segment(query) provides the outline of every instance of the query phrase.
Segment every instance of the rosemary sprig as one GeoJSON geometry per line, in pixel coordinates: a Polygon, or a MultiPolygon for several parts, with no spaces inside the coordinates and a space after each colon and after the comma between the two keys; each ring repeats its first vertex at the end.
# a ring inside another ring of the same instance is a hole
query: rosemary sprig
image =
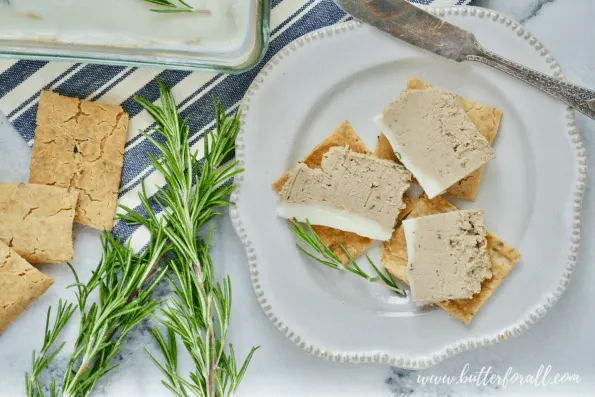
{"type": "Polygon", "coordinates": [[[77,304],[80,314],[79,334],[74,346],[74,351],[70,358],[62,384],[62,393],[63,397],[76,396],[87,396],[100,378],[117,367],[111,360],[121,351],[124,340],[134,326],[151,315],[160,303],[152,298],[152,292],[164,275],[166,268],[154,273],[162,257],[168,250],[164,236],[159,230],[151,233],[151,241],[147,250],[140,255],[135,255],[129,246],[123,246],[108,233],[102,234],[103,258],[87,284],[82,284],[77,276],[74,286],[77,290],[77,304]],[[97,289],[99,293],[99,301],[89,305],[90,296],[97,289]]]}
{"type": "Polygon", "coordinates": [[[204,158],[202,165],[195,154],[191,153],[189,141],[189,127],[179,116],[174,98],[167,86],[158,81],[161,95],[161,108],[140,97],[135,97],[136,101],[143,106],[159,125],[156,131],[165,140],[163,144],[148,134],[144,134],[160,151],[160,159],[150,156],[151,163],[165,178],[167,188],[160,188],[154,198],[163,211],[161,221],[151,206],[143,186],[140,198],[144,210],[149,216],[145,218],[125,208],[130,213],[121,217],[132,223],[142,224],[151,230],[161,230],[171,243],[175,258],[168,263],[176,277],[169,279],[175,292],[170,304],[161,309],[161,322],[166,329],[166,335],[156,328],[152,332],[164,358],[163,364],[155,356],[149,355],[167,378],[162,383],[176,396],[185,397],[189,395],[209,397],[225,397],[233,394],[241,381],[256,348],[252,349],[238,370],[233,345],[226,343],[231,309],[232,292],[230,279],[226,276],[221,283],[215,282],[212,262],[209,253],[210,235],[206,241],[197,238],[198,230],[219,214],[215,209],[229,205],[228,197],[234,189],[234,184],[225,183],[243,170],[237,168],[237,161],[225,162],[235,148],[235,140],[240,128],[239,115],[228,117],[219,102],[215,102],[216,126],[214,131],[204,136],[204,158]],[[177,364],[177,335],[196,366],[187,379],[179,374],[177,364]]]}
{"type": "Polygon", "coordinates": [[[152,8],[151,11],[159,13],[193,13],[210,14],[210,11],[204,10],[195,9],[189,4],[182,0],[177,0],[177,2],[170,0],[143,0],[161,7],[162,8],[152,8]]]}
{"type": "MultiPolygon", "coordinates": [[[[41,373],[59,352],[61,351],[65,344],[64,342],[50,352],[50,350],[77,308],[71,303],[61,300],[59,300],[56,316],[50,328],[50,321],[52,309],[50,305],[47,313],[44,336],[42,347],[38,356],[34,350],[32,356],[32,363],[31,374],[27,373],[25,375],[26,396],[30,397],[44,397],[43,390],[38,378],[41,373]]],[[[58,397],[58,391],[55,379],[51,381],[50,390],[50,397],[58,397]]]]}
{"type": "Polygon", "coordinates": [[[52,379],[50,386],[50,397],[77,397],[89,395],[98,380],[117,366],[111,362],[115,356],[121,352],[124,340],[134,326],[151,315],[160,303],[152,298],[153,290],[165,274],[165,269],[156,272],[155,270],[161,258],[168,250],[167,243],[162,233],[158,231],[152,234],[148,249],[141,255],[135,255],[128,246],[123,246],[108,233],[103,233],[101,237],[103,250],[103,255],[100,263],[86,284],[82,283],[72,267],[76,282],[70,286],[76,288],[76,304],[60,301],[53,325],[50,327],[50,308],[47,315],[44,339],[39,357],[33,353],[31,375],[25,374],[27,397],[44,397],[43,390],[38,380],[38,376],[63,347],[64,343],[50,353],[50,349],[75,311],[80,312],[80,322],[73,352],[70,356],[61,385],[57,386],[56,379],[52,379]],[[98,301],[91,303],[92,297],[97,291],[99,295],[98,301]]]}
{"type": "Polygon", "coordinates": [[[153,329],[152,333],[165,359],[163,364],[146,350],[150,357],[167,379],[161,382],[177,397],[196,396],[232,396],[239,385],[256,348],[253,348],[239,370],[236,367],[235,353],[232,345],[225,346],[230,318],[232,297],[230,277],[224,278],[222,284],[212,285],[213,264],[208,253],[209,241],[200,244],[198,256],[201,263],[202,273],[206,276],[202,285],[192,268],[184,261],[178,261],[172,266],[178,283],[172,282],[176,297],[167,308],[163,308],[161,322],[166,328],[167,332],[165,336],[157,329],[153,329]],[[186,349],[190,354],[196,369],[190,372],[189,381],[179,375],[177,364],[177,350],[176,335],[179,336],[186,349]]]}
{"type": "Polygon", "coordinates": [[[298,239],[310,249],[308,250],[299,244],[295,244],[304,254],[319,263],[334,270],[345,271],[365,279],[370,282],[378,283],[392,290],[398,294],[404,296],[406,295],[405,291],[397,285],[391,274],[387,270],[383,273],[366,254],[367,260],[374,270],[377,276],[371,276],[362,269],[343,245],[339,244],[341,248],[349,260],[349,264],[344,265],[341,261],[323,241],[313,228],[307,219],[305,228],[298,222],[293,221],[289,223],[289,228],[298,239]],[[312,254],[310,250],[319,255],[312,254]]]}

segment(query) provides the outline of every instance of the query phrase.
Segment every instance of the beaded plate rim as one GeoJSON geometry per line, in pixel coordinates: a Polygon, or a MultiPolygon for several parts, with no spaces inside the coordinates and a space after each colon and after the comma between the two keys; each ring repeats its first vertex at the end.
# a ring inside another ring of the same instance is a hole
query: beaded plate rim
{"type": "MultiPolygon", "coordinates": [[[[586,187],[587,175],[587,166],[586,151],[576,126],[574,110],[567,106],[566,113],[568,132],[572,137],[576,154],[578,173],[574,194],[572,235],[569,247],[565,270],[560,279],[557,288],[544,299],[522,320],[501,330],[495,335],[467,340],[451,344],[430,355],[414,357],[391,355],[381,351],[367,352],[353,352],[327,351],[312,344],[289,328],[274,311],[259,282],[259,274],[257,257],[250,239],[244,230],[242,220],[236,205],[230,207],[230,214],[234,228],[246,251],[251,281],[257,300],[268,319],[289,339],[305,351],[320,358],[335,362],[352,363],[379,363],[392,365],[406,369],[422,369],[430,367],[459,353],[479,347],[489,346],[522,334],[548,312],[564,293],[570,282],[573,271],[576,265],[580,241],[581,219],[581,205],[586,187]]],[[[285,58],[314,40],[360,28],[365,25],[358,21],[349,21],[312,31],[290,43],[271,58],[254,79],[240,105],[242,126],[236,141],[236,157],[242,167],[244,155],[244,120],[249,111],[249,103],[268,73],[285,58]]],[[[478,7],[464,6],[442,7],[433,7],[421,6],[421,8],[437,16],[454,15],[473,17],[503,24],[518,35],[523,37],[529,46],[539,53],[550,66],[554,76],[565,80],[561,67],[547,49],[519,23],[501,13],[478,7]]],[[[241,200],[243,177],[240,175],[235,178],[236,189],[232,195],[231,202],[236,203],[241,200]]]]}

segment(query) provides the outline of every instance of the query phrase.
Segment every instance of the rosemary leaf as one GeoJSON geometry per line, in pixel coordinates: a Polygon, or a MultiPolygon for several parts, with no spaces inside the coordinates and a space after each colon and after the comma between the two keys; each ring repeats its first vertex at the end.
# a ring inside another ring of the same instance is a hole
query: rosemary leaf
{"type": "Polygon", "coordinates": [[[335,270],[344,271],[353,274],[373,283],[378,283],[392,290],[401,296],[406,296],[405,291],[398,286],[390,273],[380,271],[370,258],[366,255],[367,260],[378,277],[371,276],[362,269],[345,247],[341,244],[338,244],[349,260],[348,264],[344,265],[332,251],[323,241],[313,228],[307,219],[305,229],[299,222],[291,221],[288,227],[291,231],[304,246],[297,244],[298,249],[315,261],[325,266],[335,270]],[[314,255],[310,251],[316,252],[319,256],[314,255]]]}

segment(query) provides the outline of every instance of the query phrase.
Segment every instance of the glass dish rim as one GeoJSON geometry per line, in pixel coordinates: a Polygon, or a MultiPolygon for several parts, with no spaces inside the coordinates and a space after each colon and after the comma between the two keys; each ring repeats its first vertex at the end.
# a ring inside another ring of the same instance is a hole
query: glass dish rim
{"type": "Polygon", "coordinates": [[[47,54],[42,52],[28,51],[23,51],[19,49],[0,48],[0,58],[16,58],[24,60],[36,60],[116,65],[132,67],[147,67],[193,71],[206,71],[235,74],[243,73],[251,69],[262,60],[268,48],[270,36],[270,15],[272,4],[272,0],[258,0],[257,5],[257,18],[255,54],[243,63],[236,65],[218,65],[215,63],[201,63],[204,61],[192,61],[180,59],[161,60],[125,59],[113,59],[103,58],[100,53],[96,56],[90,55],[62,54],[47,54]]]}

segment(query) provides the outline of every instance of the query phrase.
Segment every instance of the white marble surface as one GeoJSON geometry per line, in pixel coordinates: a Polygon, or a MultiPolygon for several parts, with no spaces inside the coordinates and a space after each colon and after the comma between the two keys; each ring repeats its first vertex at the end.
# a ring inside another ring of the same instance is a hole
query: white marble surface
{"type": "MultiPolygon", "coordinates": [[[[414,397],[513,396],[519,395],[536,396],[595,396],[595,344],[592,340],[595,329],[595,310],[591,304],[595,299],[595,265],[595,251],[591,243],[595,235],[595,194],[593,190],[595,175],[595,122],[578,114],[577,121],[589,154],[590,176],[583,209],[583,237],[579,262],[569,289],[549,315],[520,337],[498,345],[465,353],[448,360],[429,370],[418,372],[401,370],[379,365],[350,365],[325,362],[311,356],[296,347],[269,324],[253,296],[243,252],[227,216],[220,217],[215,224],[213,258],[220,271],[231,274],[234,288],[234,303],[230,338],[240,353],[245,353],[252,344],[261,345],[237,395],[241,397],[309,397],[341,395],[354,396],[410,396],[414,397]],[[460,385],[423,386],[417,383],[418,374],[459,375],[467,362],[471,372],[479,371],[482,366],[492,367],[492,371],[503,375],[509,367],[522,374],[535,373],[540,365],[551,365],[553,372],[578,373],[582,379],[579,384],[540,388],[530,385],[503,388],[470,384],[460,385]]],[[[477,0],[475,4],[495,9],[524,22],[527,29],[546,45],[562,66],[568,78],[580,84],[595,88],[595,23],[595,0],[477,0]]],[[[55,303],[58,295],[55,288],[47,294],[42,302],[37,302],[0,337],[0,397],[24,396],[23,375],[28,368],[32,349],[39,348],[42,332],[43,318],[48,302],[55,303]]],[[[119,358],[121,369],[101,382],[95,394],[99,396],[165,396],[169,393],[160,384],[160,375],[142,351],[142,345],[153,345],[147,331],[149,324],[143,324],[130,337],[126,348],[119,358]]],[[[0,179],[4,181],[26,181],[30,150],[15,131],[0,118],[0,179]]],[[[75,246],[76,265],[82,277],[86,279],[99,258],[98,234],[90,229],[79,229],[75,246]]],[[[43,268],[55,277],[61,289],[72,277],[62,265],[43,268]]]]}

